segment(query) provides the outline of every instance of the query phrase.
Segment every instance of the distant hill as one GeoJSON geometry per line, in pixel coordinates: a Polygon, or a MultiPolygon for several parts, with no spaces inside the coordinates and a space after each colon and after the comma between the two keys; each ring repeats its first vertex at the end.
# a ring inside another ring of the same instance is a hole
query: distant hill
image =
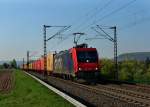
{"type": "Polygon", "coordinates": [[[122,54],[118,56],[118,61],[128,60],[132,60],[145,61],[148,56],[150,60],[150,52],[134,52],[132,53],[128,53],[122,54]]]}

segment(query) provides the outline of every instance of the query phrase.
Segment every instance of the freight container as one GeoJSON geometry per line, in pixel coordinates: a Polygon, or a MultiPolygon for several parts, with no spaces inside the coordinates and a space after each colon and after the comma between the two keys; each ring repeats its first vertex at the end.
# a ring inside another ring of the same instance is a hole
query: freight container
{"type": "Polygon", "coordinates": [[[30,63],[29,66],[29,70],[32,70],[32,63],[30,63]]]}
{"type": "Polygon", "coordinates": [[[32,69],[35,70],[36,69],[35,66],[36,61],[35,60],[32,64],[32,69]]]}
{"type": "Polygon", "coordinates": [[[38,65],[39,61],[40,60],[36,60],[35,65],[35,71],[38,72],[39,68],[39,63],[38,65]]]}
{"type": "Polygon", "coordinates": [[[50,53],[47,55],[47,74],[50,75],[53,71],[53,64],[54,60],[53,62],[54,58],[54,54],[50,53]]]}
{"type": "Polygon", "coordinates": [[[36,63],[36,68],[37,72],[40,72],[41,64],[40,65],[40,60],[38,59],[36,63]]]}
{"type": "Polygon", "coordinates": [[[40,69],[43,74],[44,68],[44,58],[42,58],[44,57],[40,58],[40,62],[41,66],[40,69]]]}
{"type": "Polygon", "coordinates": [[[25,64],[21,67],[24,67],[25,71],[27,69],[27,65],[25,64]]]}

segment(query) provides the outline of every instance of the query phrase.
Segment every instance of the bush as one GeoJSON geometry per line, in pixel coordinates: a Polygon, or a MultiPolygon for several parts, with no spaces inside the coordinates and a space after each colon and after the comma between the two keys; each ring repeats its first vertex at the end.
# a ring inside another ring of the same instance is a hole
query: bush
{"type": "MultiPolygon", "coordinates": [[[[150,85],[150,65],[148,64],[146,63],[148,62],[142,62],[134,60],[127,60],[125,61],[119,62],[118,65],[119,80],[131,82],[147,83],[149,83],[150,85]]],[[[114,64],[112,60],[108,59],[102,59],[101,61],[102,67],[101,71],[102,77],[109,79],[114,79],[115,72],[114,71],[114,64]]]]}
{"type": "Polygon", "coordinates": [[[102,76],[103,76],[110,79],[114,79],[114,74],[115,76],[114,69],[114,65],[112,60],[106,59],[102,59],[101,62],[102,67],[101,72],[102,76]]]}

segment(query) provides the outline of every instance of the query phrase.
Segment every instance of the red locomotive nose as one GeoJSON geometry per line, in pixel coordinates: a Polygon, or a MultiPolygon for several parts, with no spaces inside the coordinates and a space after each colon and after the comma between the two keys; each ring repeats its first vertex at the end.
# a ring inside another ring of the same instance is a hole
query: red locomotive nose
{"type": "Polygon", "coordinates": [[[79,71],[93,71],[98,70],[98,64],[96,63],[79,63],[79,71]]]}

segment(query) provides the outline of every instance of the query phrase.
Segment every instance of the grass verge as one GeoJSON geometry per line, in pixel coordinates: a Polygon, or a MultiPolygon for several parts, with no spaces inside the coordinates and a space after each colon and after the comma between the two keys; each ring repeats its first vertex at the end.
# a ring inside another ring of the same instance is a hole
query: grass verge
{"type": "Polygon", "coordinates": [[[4,94],[0,93],[0,107],[72,107],[74,106],[67,101],[53,92],[48,89],[42,85],[40,84],[35,80],[30,77],[19,70],[17,70],[13,72],[14,78],[15,76],[14,86],[11,92],[6,94],[4,94]]]}

